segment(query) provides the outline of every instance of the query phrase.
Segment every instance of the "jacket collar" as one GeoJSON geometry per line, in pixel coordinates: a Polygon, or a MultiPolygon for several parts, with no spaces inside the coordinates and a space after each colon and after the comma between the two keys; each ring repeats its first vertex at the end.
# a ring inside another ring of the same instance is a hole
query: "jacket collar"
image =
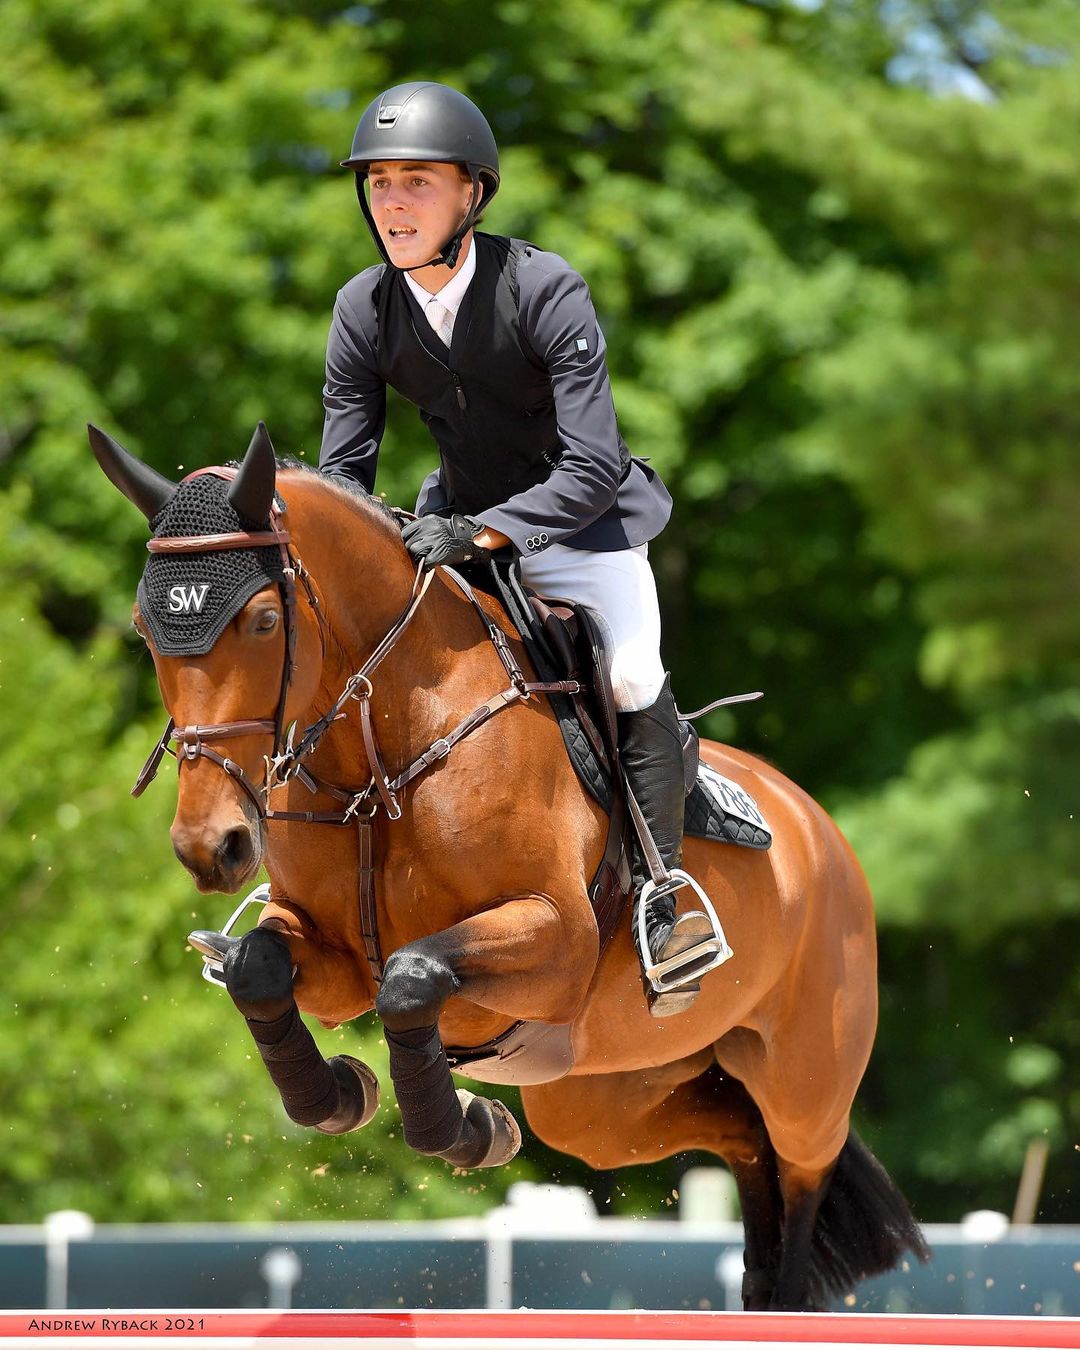
{"type": "Polygon", "coordinates": [[[452,273],[449,281],[436,293],[431,293],[420,286],[411,273],[403,273],[405,282],[420,306],[426,312],[426,306],[433,299],[438,300],[455,318],[475,273],[477,248],[474,234],[467,256],[452,273]]]}

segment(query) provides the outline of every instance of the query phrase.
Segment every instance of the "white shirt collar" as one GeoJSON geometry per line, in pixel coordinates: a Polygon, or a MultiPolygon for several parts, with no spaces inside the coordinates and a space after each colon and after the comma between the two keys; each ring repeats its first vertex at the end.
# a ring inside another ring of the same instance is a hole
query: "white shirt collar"
{"type": "Polygon", "coordinates": [[[408,272],[403,274],[406,282],[423,310],[432,299],[437,299],[452,315],[456,316],[476,269],[476,244],[472,239],[467,257],[453,270],[450,280],[437,293],[430,293],[415,281],[412,274],[408,272]]]}

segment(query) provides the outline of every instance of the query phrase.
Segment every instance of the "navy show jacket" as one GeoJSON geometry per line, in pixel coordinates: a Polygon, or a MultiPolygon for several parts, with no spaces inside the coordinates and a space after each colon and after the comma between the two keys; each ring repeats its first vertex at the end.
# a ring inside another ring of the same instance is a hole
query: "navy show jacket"
{"type": "Polygon", "coordinates": [[[385,392],[388,385],[416,404],[440,451],[440,466],[422,485],[416,513],[459,511],[508,536],[519,553],[537,552],[553,542],[593,551],[620,550],[646,542],[660,532],[671,514],[671,497],[658,475],[643,461],[632,458],[619,433],[605,361],[606,346],[585,282],[564,259],[522,241],[475,233],[476,270],[458,312],[449,350],[431,328],[401,272],[379,264],[351,279],[338,294],[327,346],[324,429],[319,466],[326,473],[350,476],[372,492],[385,420],[385,392]]]}

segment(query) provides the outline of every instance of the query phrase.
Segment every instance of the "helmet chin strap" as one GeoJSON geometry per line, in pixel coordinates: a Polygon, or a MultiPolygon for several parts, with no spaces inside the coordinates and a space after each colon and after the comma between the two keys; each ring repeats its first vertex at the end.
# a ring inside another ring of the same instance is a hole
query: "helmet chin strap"
{"type": "Polygon", "coordinates": [[[465,234],[472,228],[481,197],[478,170],[471,169],[472,190],[468,207],[461,223],[436,256],[423,263],[407,267],[398,267],[391,259],[382,239],[370,209],[363,185],[363,175],[356,172],[356,189],[362,213],[378,249],[385,262],[399,272],[406,273],[441,264],[452,270],[456,266],[465,234]]]}

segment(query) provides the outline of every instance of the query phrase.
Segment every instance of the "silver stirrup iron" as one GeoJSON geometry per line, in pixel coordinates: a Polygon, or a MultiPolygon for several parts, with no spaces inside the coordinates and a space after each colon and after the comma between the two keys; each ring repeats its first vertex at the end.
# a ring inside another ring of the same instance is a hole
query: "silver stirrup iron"
{"type": "Polygon", "coordinates": [[[202,977],[209,982],[221,988],[226,988],[223,967],[224,957],[230,942],[215,942],[210,939],[228,939],[247,909],[254,905],[264,908],[269,901],[271,885],[264,883],[256,888],[237,906],[220,931],[212,934],[204,930],[197,930],[188,935],[188,943],[201,954],[203,960],[202,977]]]}
{"type": "Polygon", "coordinates": [[[722,925],[708,896],[694,878],[681,869],[670,869],[668,880],[658,885],[650,879],[643,886],[638,906],[638,944],[644,960],[644,973],[654,991],[659,994],[683,987],[729,960],[734,954],[727,942],[722,925]],[[700,901],[714,933],[690,948],[656,964],[647,964],[651,957],[646,925],[646,908],[650,898],[672,894],[689,886],[700,901]]]}

